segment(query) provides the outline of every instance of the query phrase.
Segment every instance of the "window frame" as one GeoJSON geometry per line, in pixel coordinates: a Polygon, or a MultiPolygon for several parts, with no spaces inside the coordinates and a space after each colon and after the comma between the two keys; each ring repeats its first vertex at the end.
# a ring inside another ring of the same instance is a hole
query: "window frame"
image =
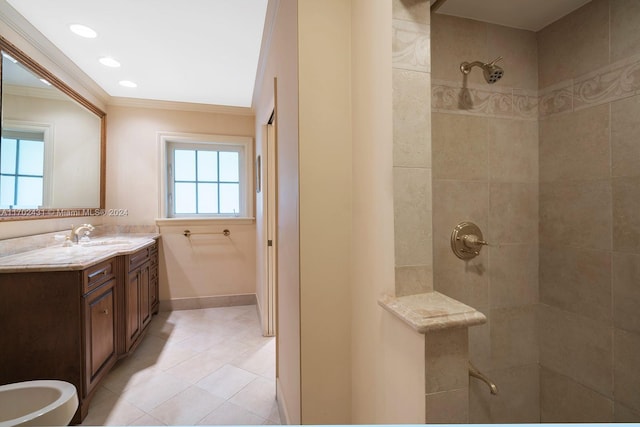
{"type": "Polygon", "coordinates": [[[253,216],[253,185],[252,146],[252,137],[202,134],[193,134],[166,132],[159,132],[159,141],[161,168],[162,172],[160,186],[162,195],[159,208],[161,218],[178,219],[201,218],[217,219],[240,218],[248,218],[253,216]],[[236,214],[215,214],[211,213],[181,214],[175,214],[172,201],[173,185],[174,181],[170,170],[173,162],[173,152],[176,148],[191,150],[203,148],[213,151],[231,151],[239,153],[239,175],[240,211],[236,214]]]}
{"type": "MultiPolygon", "coordinates": [[[[51,198],[53,186],[53,154],[54,150],[52,137],[53,131],[53,125],[49,123],[44,123],[14,120],[3,120],[3,131],[8,131],[17,133],[36,134],[42,135],[42,140],[44,149],[43,156],[43,184],[42,191],[43,193],[42,206],[50,206],[52,202],[51,198]]],[[[14,206],[13,209],[23,209],[19,206],[14,206]]],[[[15,176],[18,176],[16,171],[15,176]]]]}

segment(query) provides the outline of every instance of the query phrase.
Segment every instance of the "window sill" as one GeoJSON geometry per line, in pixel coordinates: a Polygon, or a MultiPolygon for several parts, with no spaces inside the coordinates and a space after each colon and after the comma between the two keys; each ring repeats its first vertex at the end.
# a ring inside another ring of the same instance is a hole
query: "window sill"
{"type": "Polygon", "coordinates": [[[250,225],[255,223],[255,218],[251,217],[212,217],[210,218],[157,218],[155,221],[158,227],[166,226],[200,225],[206,226],[207,225],[250,225]]]}

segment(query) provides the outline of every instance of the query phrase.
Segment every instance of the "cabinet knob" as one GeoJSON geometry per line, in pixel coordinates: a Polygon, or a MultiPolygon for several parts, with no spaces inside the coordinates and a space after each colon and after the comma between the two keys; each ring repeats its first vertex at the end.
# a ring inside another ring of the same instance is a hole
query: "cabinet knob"
{"type": "Polygon", "coordinates": [[[103,311],[102,309],[102,313],[106,315],[107,315],[109,314],[109,310],[108,309],[104,309],[103,311]]]}

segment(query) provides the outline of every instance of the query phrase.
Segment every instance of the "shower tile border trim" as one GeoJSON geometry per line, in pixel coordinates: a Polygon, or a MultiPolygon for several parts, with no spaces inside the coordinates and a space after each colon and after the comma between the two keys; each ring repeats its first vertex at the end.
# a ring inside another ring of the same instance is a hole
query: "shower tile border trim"
{"type": "Polygon", "coordinates": [[[620,60],[578,77],[561,82],[537,91],[503,87],[491,88],[487,85],[467,84],[444,80],[432,79],[432,111],[436,112],[489,117],[528,120],[544,119],[549,116],[563,114],[615,101],[640,94],[640,54],[620,60]]]}

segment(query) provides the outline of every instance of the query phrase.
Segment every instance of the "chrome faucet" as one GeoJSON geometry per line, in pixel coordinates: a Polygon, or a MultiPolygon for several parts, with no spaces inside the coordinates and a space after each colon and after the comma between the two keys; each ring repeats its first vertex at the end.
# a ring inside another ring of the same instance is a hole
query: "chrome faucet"
{"type": "Polygon", "coordinates": [[[77,227],[71,226],[70,239],[71,240],[76,242],[77,243],[79,239],[78,236],[82,233],[86,234],[87,235],[96,228],[90,224],[83,224],[77,227]]]}

